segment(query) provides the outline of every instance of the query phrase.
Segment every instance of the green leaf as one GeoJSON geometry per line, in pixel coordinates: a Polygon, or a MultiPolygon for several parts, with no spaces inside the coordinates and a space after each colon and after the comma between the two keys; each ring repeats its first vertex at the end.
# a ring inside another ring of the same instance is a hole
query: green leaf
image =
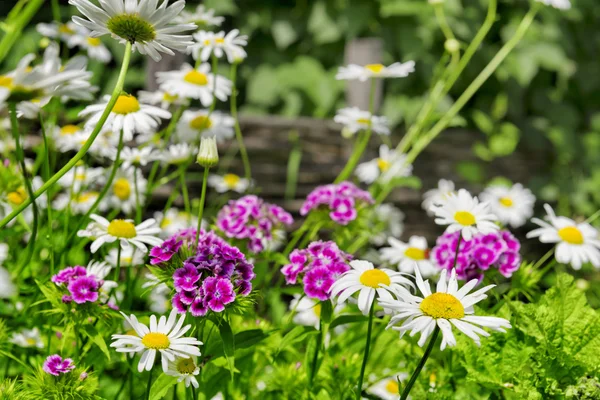
{"type": "Polygon", "coordinates": [[[512,154],[515,150],[519,142],[520,136],[520,130],[514,124],[508,123],[503,123],[500,128],[500,131],[489,139],[489,150],[497,157],[506,156],[512,154]]]}
{"type": "Polygon", "coordinates": [[[110,362],[110,353],[104,339],[93,325],[85,325],[83,328],[83,332],[97,345],[107,358],[110,362]]]}
{"type": "Polygon", "coordinates": [[[152,385],[150,391],[149,400],[158,400],[163,398],[167,393],[169,389],[177,383],[177,377],[167,375],[163,373],[156,380],[152,385]]]}
{"type": "Polygon", "coordinates": [[[494,121],[487,115],[481,111],[475,109],[472,113],[472,117],[474,122],[478,128],[484,133],[488,135],[492,134],[494,127],[494,121]]]}
{"type": "Polygon", "coordinates": [[[232,381],[234,377],[235,349],[235,339],[230,325],[225,319],[221,319],[217,324],[219,331],[223,344],[223,348],[225,356],[228,362],[229,368],[231,375],[232,381]]]}
{"type": "Polygon", "coordinates": [[[314,37],[315,44],[319,45],[334,42],[340,39],[342,34],[337,24],[328,13],[326,3],[323,1],[319,1],[314,4],[308,20],[308,30],[314,37]]]}
{"type": "Polygon", "coordinates": [[[333,315],[333,308],[332,303],[329,299],[325,301],[321,301],[320,304],[321,306],[320,317],[323,322],[327,324],[330,323],[333,315]]]}
{"type": "Polygon", "coordinates": [[[363,322],[367,322],[369,318],[361,314],[356,314],[354,315],[343,315],[336,318],[331,322],[329,329],[334,329],[335,327],[347,324],[363,322]]]}
{"type": "Polygon", "coordinates": [[[283,337],[278,347],[277,352],[279,352],[295,343],[303,341],[306,337],[315,335],[319,332],[313,327],[305,326],[297,326],[294,328],[285,335],[283,337]]]}
{"type": "Polygon", "coordinates": [[[290,45],[297,40],[298,35],[297,35],[296,31],[290,22],[286,20],[277,20],[271,25],[272,35],[276,45],[280,49],[286,49],[290,45]]]}

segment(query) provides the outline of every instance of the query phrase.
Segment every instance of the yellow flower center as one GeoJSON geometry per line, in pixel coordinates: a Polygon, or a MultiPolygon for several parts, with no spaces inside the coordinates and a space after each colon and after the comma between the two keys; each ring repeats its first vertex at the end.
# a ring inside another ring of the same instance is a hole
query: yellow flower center
{"type": "Polygon", "coordinates": [[[204,86],[208,84],[208,78],[206,74],[200,72],[195,70],[192,70],[186,74],[184,78],[184,82],[185,81],[192,84],[200,86],[204,86]]]}
{"type": "Polygon", "coordinates": [[[36,340],[33,338],[27,338],[26,341],[27,344],[31,346],[32,346],[36,344],[36,340]]]}
{"type": "Polygon", "coordinates": [[[60,129],[60,134],[61,136],[65,136],[72,135],[79,131],[80,129],[78,126],[74,125],[66,125],[60,129]]]}
{"type": "Polygon", "coordinates": [[[584,243],[584,239],[582,233],[578,228],[572,226],[570,227],[566,227],[559,230],[558,234],[562,240],[568,243],[573,244],[577,244],[579,245],[584,243]]]}
{"type": "Polygon", "coordinates": [[[398,384],[396,380],[390,379],[387,383],[385,387],[385,389],[388,393],[396,395],[399,393],[399,388],[398,384]]]}
{"type": "Polygon", "coordinates": [[[445,293],[434,293],[425,298],[421,303],[420,308],[423,313],[433,318],[454,319],[459,319],[465,316],[463,304],[453,295],[445,293]]]}
{"type": "Polygon", "coordinates": [[[188,375],[193,374],[196,369],[196,366],[194,362],[191,358],[181,358],[176,362],[176,367],[177,371],[181,374],[186,374],[188,375]]]}
{"type": "Polygon", "coordinates": [[[117,100],[112,110],[113,113],[121,114],[124,115],[136,112],[140,110],[140,105],[138,101],[135,96],[129,95],[120,95],[117,100]]]}
{"type": "Polygon", "coordinates": [[[111,32],[111,33],[124,39],[132,43],[139,42],[143,43],[153,41],[156,37],[157,33],[152,24],[137,13],[131,14],[121,14],[113,16],[106,22],[106,26],[111,32]]]}
{"type": "Polygon", "coordinates": [[[167,226],[171,225],[172,221],[171,219],[165,217],[161,222],[160,227],[163,228],[167,227],[167,226]]]}
{"type": "Polygon", "coordinates": [[[59,32],[65,34],[71,35],[75,33],[75,31],[65,24],[61,24],[58,29],[59,32]]]}
{"type": "Polygon", "coordinates": [[[378,158],[377,161],[377,165],[380,170],[380,171],[384,172],[388,170],[389,170],[390,166],[391,166],[390,162],[381,158],[378,158]]]}
{"type": "Polygon", "coordinates": [[[114,237],[123,238],[128,238],[128,239],[136,237],[137,234],[136,229],[134,224],[128,221],[120,219],[117,219],[110,222],[107,229],[107,233],[114,237]]]}
{"type": "Polygon", "coordinates": [[[130,329],[126,331],[125,334],[128,335],[134,336],[138,336],[136,331],[134,329],[130,329]]]}
{"type": "Polygon", "coordinates": [[[15,191],[7,194],[7,198],[9,202],[15,205],[21,205],[28,197],[28,195],[24,188],[20,188],[15,191]]]}
{"type": "Polygon", "coordinates": [[[405,249],[405,256],[414,260],[424,260],[426,257],[426,251],[424,250],[413,247],[412,247],[405,249]]]}
{"type": "Polygon", "coordinates": [[[120,178],[115,181],[115,182],[113,186],[113,191],[116,196],[121,200],[123,201],[128,200],[131,194],[131,186],[129,182],[126,178],[120,178]]]}
{"type": "Polygon", "coordinates": [[[316,316],[320,318],[322,309],[322,307],[320,303],[318,303],[313,307],[313,311],[316,316]]]}
{"type": "Polygon", "coordinates": [[[133,259],[131,258],[133,257],[121,257],[121,262],[124,264],[128,265],[132,264],[133,259]]]}
{"type": "Polygon", "coordinates": [[[226,184],[228,188],[235,188],[240,181],[241,179],[240,177],[234,174],[227,174],[223,176],[223,180],[225,184],[226,184]]]}
{"type": "Polygon", "coordinates": [[[459,211],[455,213],[454,217],[455,221],[464,226],[469,226],[475,224],[476,220],[474,215],[472,213],[465,211],[459,211]]]}
{"type": "Polygon", "coordinates": [[[385,66],[381,64],[369,64],[365,66],[366,69],[376,74],[378,74],[382,72],[384,70],[385,66]]]}
{"type": "Polygon", "coordinates": [[[212,123],[208,116],[202,115],[201,115],[197,117],[190,121],[190,127],[196,130],[202,131],[202,130],[210,128],[212,125],[212,123]]]}
{"type": "Polygon", "coordinates": [[[384,272],[380,270],[376,269],[372,269],[366,271],[361,274],[360,279],[360,283],[366,286],[373,288],[379,288],[381,284],[390,285],[391,281],[388,275],[384,272]]]}
{"type": "Polygon", "coordinates": [[[357,118],[357,123],[365,125],[369,125],[371,124],[371,120],[368,118],[359,118],[358,120],[357,118]]]}
{"type": "Polygon", "coordinates": [[[211,45],[211,41],[209,39],[205,39],[207,40],[204,40],[203,44],[206,46],[210,46],[211,45]]]}
{"type": "Polygon", "coordinates": [[[163,96],[163,100],[169,102],[173,102],[177,100],[178,96],[176,95],[172,95],[168,93],[165,92],[163,96]]]}
{"type": "Polygon", "coordinates": [[[509,197],[503,197],[499,199],[499,201],[503,206],[508,208],[513,206],[513,200],[509,197]]]}
{"type": "Polygon", "coordinates": [[[225,42],[224,38],[217,38],[216,40],[215,38],[215,43],[218,44],[224,44],[225,42]]]}
{"type": "Polygon", "coordinates": [[[95,47],[100,46],[101,42],[102,41],[98,38],[87,37],[87,43],[91,46],[95,47]]]}
{"type": "Polygon", "coordinates": [[[87,202],[91,199],[97,197],[98,193],[99,192],[95,192],[91,191],[93,192],[85,192],[81,194],[75,199],[77,203],[83,203],[87,202]]]}
{"type": "Polygon", "coordinates": [[[13,86],[13,78],[9,77],[11,76],[2,75],[4,76],[0,76],[0,85],[1,87],[12,88],[13,86]]]}
{"type": "Polygon", "coordinates": [[[163,350],[169,348],[170,342],[168,336],[163,333],[151,332],[145,335],[142,339],[142,344],[147,348],[158,350],[163,350]]]}

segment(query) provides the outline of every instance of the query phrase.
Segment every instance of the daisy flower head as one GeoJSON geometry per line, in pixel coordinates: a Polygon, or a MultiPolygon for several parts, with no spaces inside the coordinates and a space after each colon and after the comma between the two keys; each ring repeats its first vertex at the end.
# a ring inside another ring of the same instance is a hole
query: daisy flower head
{"type": "Polygon", "coordinates": [[[89,58],[92,59],[97,60],[103,63],[109,63],[112,59],[112,54],[99,38],[95,37],[91,37],[88,32],[85,32],[84,35],[76,36],[74,40],[75,44],[86,51],[89,58]]]}
{"type": "Polygon", "coordinates": [[[136,207],[136,196],[140,204],[144,204],[147,182],[143,175],[140,169],[131,168],[127,169],[119,168],[116,173],[111,186],[107,195],[100,206],[101,211],[112,207],[120,210],[126,214],[132,213],[136,207]],[[137,197],[136,194],[136,186],[137,188],[137,197]]]}
{"type": "Polygon", "coordinates": [[[504,224],[516,228],[524,225],[533,214],[533,209],[535,201],[535,197],[530,190],[517,183],[511,187],[501,186],[502,185],[491,186],[485,189],[480,195],[481,200],[490,204],[490,210],[497,216],[499,221],[504,224]]]}
{"type": "Polygon", "coordinates": [[[552,208],[548,204],[544,204],[544,208],[547,214],[546,219],[548,222],[534,217],[531,221],[540,227],[535,229],[527,234],[527,238],[533,238],[538,237],[541,243],[557,243],[555,254],[555,258],[559,263],[570,264],[574,269],[579,270],[583,264],[589,262],[596,268],[600,268],[600,239],[598,231],[587,222],[578,223],[573,220],[566,217],[557,216],[552,208]]]}
{"type": "Polygon", "coordinates": [[[383,400],[399,400],[399,386],[398,381],[402,382],[408,378],[408,373],[399,373],[380,380],[368,388],[367,391],[372,394],[383,400]]]}
{"type": "Polygon", "coordinates": [[[480,336],[489,336],[488,332],[479,327],[484,327],[499,332],[505,333],[511,326],[510,322],[504,318],[474,315],[474,305],[487,298],[486,292],[496,285],[489,285],[469,294],[478,282],[477,278],[472,280],[459,289],[455,271],[453,269],[448,280],[446,270],[442,271],[435,293],[432,293],[429,282],[423,280],[418,268],[415,268],[416,284],[423,297],[411,294],[406,290],[396,288],[394,293],[397,299],[381,299],[380,303],[385,307],[392,310],[394,314],[391,319],[388,327],[400,332],[401,338],[407,331],[411,331],[410,336],[421,333],[418,343],[422,348],[437,326],[441,330],[442,338],[440,349],[443,350],[447,347],[454,347],[457,343],[453,331],[452,326],[470,338],[479,346],[480,342],[480,336]]]}
{"type": "Polygon", "coordinates": [[[62,374],[66,374],[70,372],[75,369],[75,365],[72,359],[68,358],[63,359],[60,355],[56,354],[47,357],[43,365],[43,371],[54,376],[58,376],[62,374]]]}
{"type": "Polygon", "coordinates": [[[58,184],[66,189],[72,189],[73,192],[78,192],[85,188],[86,188],[93,184],[104,185],[104,169],[100,167],[95,168],[82,165],[77,165],[59,179],[58,184]]]}
{"type": "Polygon", "coordinates": [[[153,367],[158,352],[161,356],[162,370],[166,373],[169,369],[169,361],[174,362],[177,357],[188,358],[201,355],[199,346],[204,344],[193,337],[183,337],[183,335],[191,329],[191,325],[183,326],[186,315],[182,315],[177,320],[177,312],[172,310],[168,318],[162,315],[158,321],[155,315],[150,316],[149,326],[139,322],[135,315],[127,316],[121,312],[136,334],[126,335],[112,335],[113,341],[110,346],[115,348],[117,352],[134,353],[144,351],[138,364],[138,371],[150,371],[153,367]]]}
{"type": "Polygon", "coordinates": [[[189,387],[191,385],[195,388],[199,388],[199,384],[196,378],[197,375],[199,375],[200,369],[196,362],[194,357],[185,358],[181,357],[177,357],[174,361],[169,361],[167,370],[165,373],[170,376],[177,377],[177,383],[184,382],[186,387],[189,387]]]}
{"type": "Polygon", "coordinates": [[[371,78],[399,78],[406,77],[411,73],[415,71],[415,61],[408,61],[404,63],[397,62],[385,67],[383,64],[370,64],[363,66],[352,64],[345,67],[340,67],[336,76],[336,80],[358,80],[362,82],[366,81],[371,78]]]}
{"type": "Polygon", "coordinates": [[[392,237],[388,238],[388,243],[391,247],[385,247],[380,250],[381,259],[397,266],[399,270],[404,273],[414,273],[415,265],[419,268],[423,276],[427,277],[435,275],[439,271],[430,260],[429,250],[426,238],[419,236],[411,236],[406,244],[392,237]]]}
{"type": "Polygon", "coordinates": [[[439,225],[447,225],[446,232],[451,233],[459,231],[464,239],[469,240],[478,232],[487,233],[493,232],[499,230],[499,226],[493,222],[498,219],[493,213],[489,212],[489,204],[485,202],[479,202],[478,198],[472,196],[466,189],[460,189],[457,194],[451,194],[443,201],[437,205],[433,205],[431,209],[436,217],[435,223],[439,225]]]}
{"type": "Polygon", "coordinates": [[[73,150],[79,150],[83,144],[89,137],[89,133],[85,132],[81,127],[71,124],[60,127],[54,127],[52,130],[52,137],[58,150],[65,152],[73,150]]]}
{"type": "Polygon", "coordinates": [[[426,211],[429,216],[433,216],[432,206],[435,205],[440,204],[445,201],[450,194],[456,193],[455,188],[455,183],[449,180],[441,179],[438,183],[437,187],[429,190],[424,193],[423,196],[422,208],[426,211]]]}
{"type": "Polygon", "coordinates": [[[87,213],[95,203],[99,196],[99,192],[92,190],[86,190],[72,193],[62,193],[56,196],[51,205],[57,210],[65,210],[69,205],[72,213],[81,215],[87,213]]]}
{"type": "Polygon", "coordinates": [[[118,265],[122,267],[132,267],[136,266],[143,265],[145,260],[145,253],[141,251],[134,247],[131,247],[127,249],[121,249],[120,263],[117,262],[118,258],[119,250],[115,248],[110,249],[105,259],[107,263],[114,267],[118,265]]]}
{"type": "Polygon", "coordinates": [[[412,165],[407,163],[405,155],[391,149],[386,145],[381,145],[379,149],[379,157],[368,162],[357,165],[356,174],[360,181],[369,185],[379,179],[385,184],[394,178],[410,176],[412,172],[412,165]]]}
{"type": "Polygon", "coordinates": [[[222,31],[217,33],[209,31],[200,31],[194,34],[195,43],[189,49],[194,59],[206,62],[212,54],[216,57],[220,58],[226,55],[229,63],[234,63],[238,57],[243,59],[247,56],[244,48],[247,44],[247,35],[239,35],[239,30],[235,29],[226,34],[222,31]]]}
{"type": "Polygon", "coordinates": [[[180,165],[188,161],[194,154],[195,148],[186,143],[178,143],[167,146],[169,147],[163,151],[160,158],[164,163],[172,165],[180,165]]]}
{"type": "Polygon", "coordinates": [[[146,104],[157,105],[166,110],[170,108],[170,106],[175,105],[183,105],[185,102],[185,100],[180,98],[176,95],[173,95],[167,92],[161,90],[157,90],[153,92],[145,91],[139,91],[138,94],[139,101],[146,104]]]}
{"type": "Polygon", "coordinates": [[[542,3],[546,5],[551,6],[557,9],[566,10],[571,8],[571,4],[570,0],[535,0],[538,2],[542,3]]]}
{"type": "Polygon", "coordinates": [[[17,287],[13,284],[10,273],[4,268],[0,266],[0,299],[7,298],[11,297],[17,293],[17,287]]]}
{"type": "Polygon", "coordinates": [[[360,260],[352,260],[350,264],[351,269],[341,275],[331,287],[331,297],[337,297],[338,304],[343,304],[350,296],[359,291],[358,300],[358,307],[364,315],[368,315],[377,294],[380,299],[386,299],[391,300],[393,297],[390,291],[402,285],[412,286],[412,283],[399,272],[393,271],[389,269],[376,269],[371,262],[360,260]]]}
{"type": "Polygon", "coordinates": [[[39,23],[36,25],[36,29],[42,36],[54,39],[59,39],[67,44],[70,48],[74,47],[77,43],[77,41],[80,37],[78,27],[74,22],[70,21],[63,23],[53,22],[49,23],[39,23]]]}
{"type": "Polygon", "coordinates": [[[40,330],[36,326],[32,329],[24,329],[17,333],[17,332],[14,333],[10,341],[12,343],[25,348],[35,347],[40,349],[44,348],[44,343],[42,339],[40,330]]]}
{"type": "Polygon", "coordinates": [[[373,132],[382,135],[390,135],[390,130],[388,121],[386,117],[373,115],[368,111],[361,110],[357,107],[339,109],[334,118],[335,122],[343,125],[343,129],[342,134],[345,136],[351,136],[360,131],[364,131],[371,128],[373,132]]]}
{"type": "MultiPolygon", "coordinates": [[[[105,129],[110,129],[117,134],[123,129],[123,137],[124,141],[129,141],[133,139],[134,132],[146,135],[152,135],[158,127],[162,119],[167,119],[171,118],[171,113],[158,107],[140,103],[135,96],[127,94],[121,94],[118,98],[104,125],[105,129]]],[[[88,106],[78,114],[81,117],[89,117],[85,125],[86,129],[91,130],[95,127],[102,115],[110,99],[110,96],[104,96],[101,102],[88,106]]]]}
{"type": "Polygon", "coordinates": [[[153,246],[157,246],[162,244],[162,240],[154,235],[160,234],[160,228],[155,226],[156,222],[154,219],[147,220],[136,226],[131,220],[115,219],[109,222],[108,220],[96,214],[89,215],[95,223],[93,233],[87,229],[83,231],[78,231],[78,236],[83,237],[92,235],[96,237],[92,243],[90,252],[94,253],[104,244],[119,241],[120,245],[123,250],[127,250],[134,246],[144,253],[148,251],[146,244],[153,246]]]}
{"type": "Polygon", "coordinates": [[[233,191],[239,193],[244,193],[248,189],[250,185],[250,181],[237,175],[232,173],[230,173],[223,175],[210,175],[208,179],[208,185],[212,187],[219,193],[224,193],[229,191],[233,191]]]}
{"type": "Polygon", "coordinates": [[[166,238],[171,236],[184,229],[197,226],[197,218],[187,212],[179,210],[175,208],[170,208],[165,213],[159,212],[154,212],[154,218],[158,223],[161,230],[160,237],[166,238]]]}
{"type": "Polygon", "coordinates": [[[188,64],[183,64],[180,70],[161,72],[157,72],[157,80],[160,85],[160,89],[167,92],[182,98],[199,99],[203,106],[208,107],[213,103],[213,96],[222,101],[226,101],[231,94],[232,90],[232,82],[224,77],[212,74],[210,65],[207,63],[203,63],[197,69],[188,64]]]}
{"type": "Polygon", "coordinates": [[[184,10],[175,19],[175,23],[195,23],[199,27],[219,26],[224,22],[225,18],[221,16],[215,16],[215,11],[212,9],[207,9],[203,4],[199,4],[193,12],[188,11],[184,10]]]}
{"type": "MultiPolygon", "coordinates": [[[[122,168],[127,169],[133,166],[140,167],[146,166],[148,163],[159,159],[159,152],[155,148],[151,146],[141,148],[124,147],[121,152],[120,157],[122,161],[122,168]]],[[[117,152],[116,149],[111,158],[114,162],[117,152]]]]}
{"type": "Polygon", "coordinates": [[[5,261],[8,257],[9,253],[9,248],[8,244],[4,243],[0,243],[0,264],[5,261]]]}
{"type": "Polygon", "coordinates": [[[218,143],[222,143],[229,139],[233,138],[235,133],[234,129],[235,121],[231,116],[215,110],[211,113],[207,110],[187,110],[183,112],[177,126],[177,137],[181,140],[188,143],[197,143],[200,138],[216,137],[218,143]]]}
{"type": "Polygon", "coordinates": [[[181,24],[173,22],[183,9],[185,5],[185,0],[179,0],[168,6],[169,1],[165,0],[158,6],[158,0],[99,0],[99,8],[90,0],[69,0],[69,4],[75,6],[87,19],[76,16],[72,18],[76,24],[91,30],[90,36],[97,37],[109,34],[123,44],[129,42],[133,44],[133,48],[142,54],[150,56],[153,60],[158,61],[162,58],[161,53],[174,55],[173,49],[184,53],[188,46],[193,45],[192,36],[183,33],[194,30],[198,27],[192,23],[181,24]]]}

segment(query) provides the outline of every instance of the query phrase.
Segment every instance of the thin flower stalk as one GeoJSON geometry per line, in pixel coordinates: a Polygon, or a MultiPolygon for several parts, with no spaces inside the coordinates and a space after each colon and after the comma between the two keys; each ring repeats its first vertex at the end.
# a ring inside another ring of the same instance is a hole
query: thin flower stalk
{"type": "Polygon", "coordinates": [[[358,400],[362,399],[362,388],[366,367],[368,360],[371,342],[373,322],[375,303],[374,299],[371,305],[369,314],[367,335],[365,348],[359,377],[356,398],[358,400]]]}

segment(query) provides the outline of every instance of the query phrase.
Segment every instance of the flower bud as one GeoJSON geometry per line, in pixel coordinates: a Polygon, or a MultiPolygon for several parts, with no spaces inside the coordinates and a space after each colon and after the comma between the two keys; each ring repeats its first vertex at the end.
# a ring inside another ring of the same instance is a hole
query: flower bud
{"type": "Polygon", "coordinates": [[[447,51],[450,53],[454,53],[459,50],[460,46],[460,43],[455,39],[447,39],[444,45],[446,51],[447,51]]]}
{"type": "Polygon", "coordinates": [[[208,168],[216,166],[218,164],[219,158],[217,146],[216,141],[216,137],[205,138],[203,137],[200,144],[200,149],[197,158],[197,163],[204,167],[208,168]]]}

